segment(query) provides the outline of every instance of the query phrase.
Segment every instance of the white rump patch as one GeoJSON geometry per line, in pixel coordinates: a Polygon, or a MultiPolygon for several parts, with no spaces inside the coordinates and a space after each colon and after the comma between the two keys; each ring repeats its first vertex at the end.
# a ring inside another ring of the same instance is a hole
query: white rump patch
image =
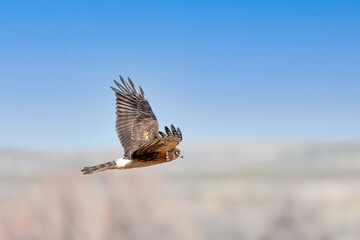
{"type": "Polygon", "coordinates": [[[121,159],[118,159],[115,161],[117,166],[120,167],[124,167],[132,161],[132,160],[120,158],[121,159]]]}

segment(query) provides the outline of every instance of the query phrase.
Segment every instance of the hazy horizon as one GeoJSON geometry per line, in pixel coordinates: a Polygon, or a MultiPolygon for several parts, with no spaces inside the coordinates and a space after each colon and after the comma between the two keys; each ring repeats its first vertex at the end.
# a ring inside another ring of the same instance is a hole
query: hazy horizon
{"type": "Polygon", "coordinates": [[[344,239],[357,240],[360,235],[360,210],[358,206],[360,198],[359,186],[360,182],[360,141],[340,143],[318,142],[254,142],[204,144],[183,144],[184,158],[167,163],[144,168],[125,170],[114,170],[87,176],[81,175],[80,170],[83,166],[101,163],[119,157],[120,150],[92,150],[52,151],[8,149],[0,149],[0,239],[20,239],[86,239],[90,240],[107,239],[139,240],[144,239],[210,239],[283,240],[296,239],[319,240],[323,239],[334,240],[344,239]]]}

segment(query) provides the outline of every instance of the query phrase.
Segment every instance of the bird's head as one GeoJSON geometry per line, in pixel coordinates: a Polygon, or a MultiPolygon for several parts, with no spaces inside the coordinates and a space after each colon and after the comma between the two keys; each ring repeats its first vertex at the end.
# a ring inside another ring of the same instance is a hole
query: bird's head
{"type": "Polygon", "coordinates": [[[182,153],[179,149],[175,148],[175,154],[176,158],[181,157],[179,158],[183,158],[183,154],[182,153]]]}

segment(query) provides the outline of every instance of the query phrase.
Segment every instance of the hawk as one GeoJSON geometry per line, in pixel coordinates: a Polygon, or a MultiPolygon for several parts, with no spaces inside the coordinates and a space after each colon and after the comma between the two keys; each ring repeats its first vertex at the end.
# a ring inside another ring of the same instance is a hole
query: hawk
{"type": "Polygon", "coordinates": [[[81,172],[86,175],[112,169],[126,169],[144,167],[167,162],[177,159],[178,157],[183,158],[181,151],[175,147],[182,141],[182,134],[179,128],[176,129],[172,124],[170,128],[165,127],[166,134],[160,131],[157,119],[144,93],[143,89],[139,86],[139,91],[129,77],[127,83],[120,75],[121,84],[115,80],[114,81],[118,88],[110,87],[115,92],[116,100],[116,121],[115,126],[117,134],[121,144],[124,149],[124,157],[119,159],[98,165],[83,168],[81,172]]]}

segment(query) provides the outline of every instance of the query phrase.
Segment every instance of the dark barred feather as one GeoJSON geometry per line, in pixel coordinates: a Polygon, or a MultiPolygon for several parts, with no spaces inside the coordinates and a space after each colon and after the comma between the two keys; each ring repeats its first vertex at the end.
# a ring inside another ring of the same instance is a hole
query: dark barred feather
{"type": "Polygon", "coordinates": [[[115,161],[111,161],[111,162],[104,163],[99,165],[87,167],[85,167],[80,171],[85,175],[91,174],[95,173],[111,169],[114,169],[116,167],[116,163],[115,161]]]}
{"type": "Polygon", "coordinates": [[[111,87],[111,89],[115,92],[116,100],[116,113],[117,117],[115,126],[120,141],[125,151],[124,156],[125,158],[130,159],[133,152],[148,142],[159,136],[158,133],[159,129],[157,120],[146,98],[143,90],[139,87],[139,92],[129,77],[127,82],[120,76],[121,83],[114,81],[118,89],[111,87]]]}

